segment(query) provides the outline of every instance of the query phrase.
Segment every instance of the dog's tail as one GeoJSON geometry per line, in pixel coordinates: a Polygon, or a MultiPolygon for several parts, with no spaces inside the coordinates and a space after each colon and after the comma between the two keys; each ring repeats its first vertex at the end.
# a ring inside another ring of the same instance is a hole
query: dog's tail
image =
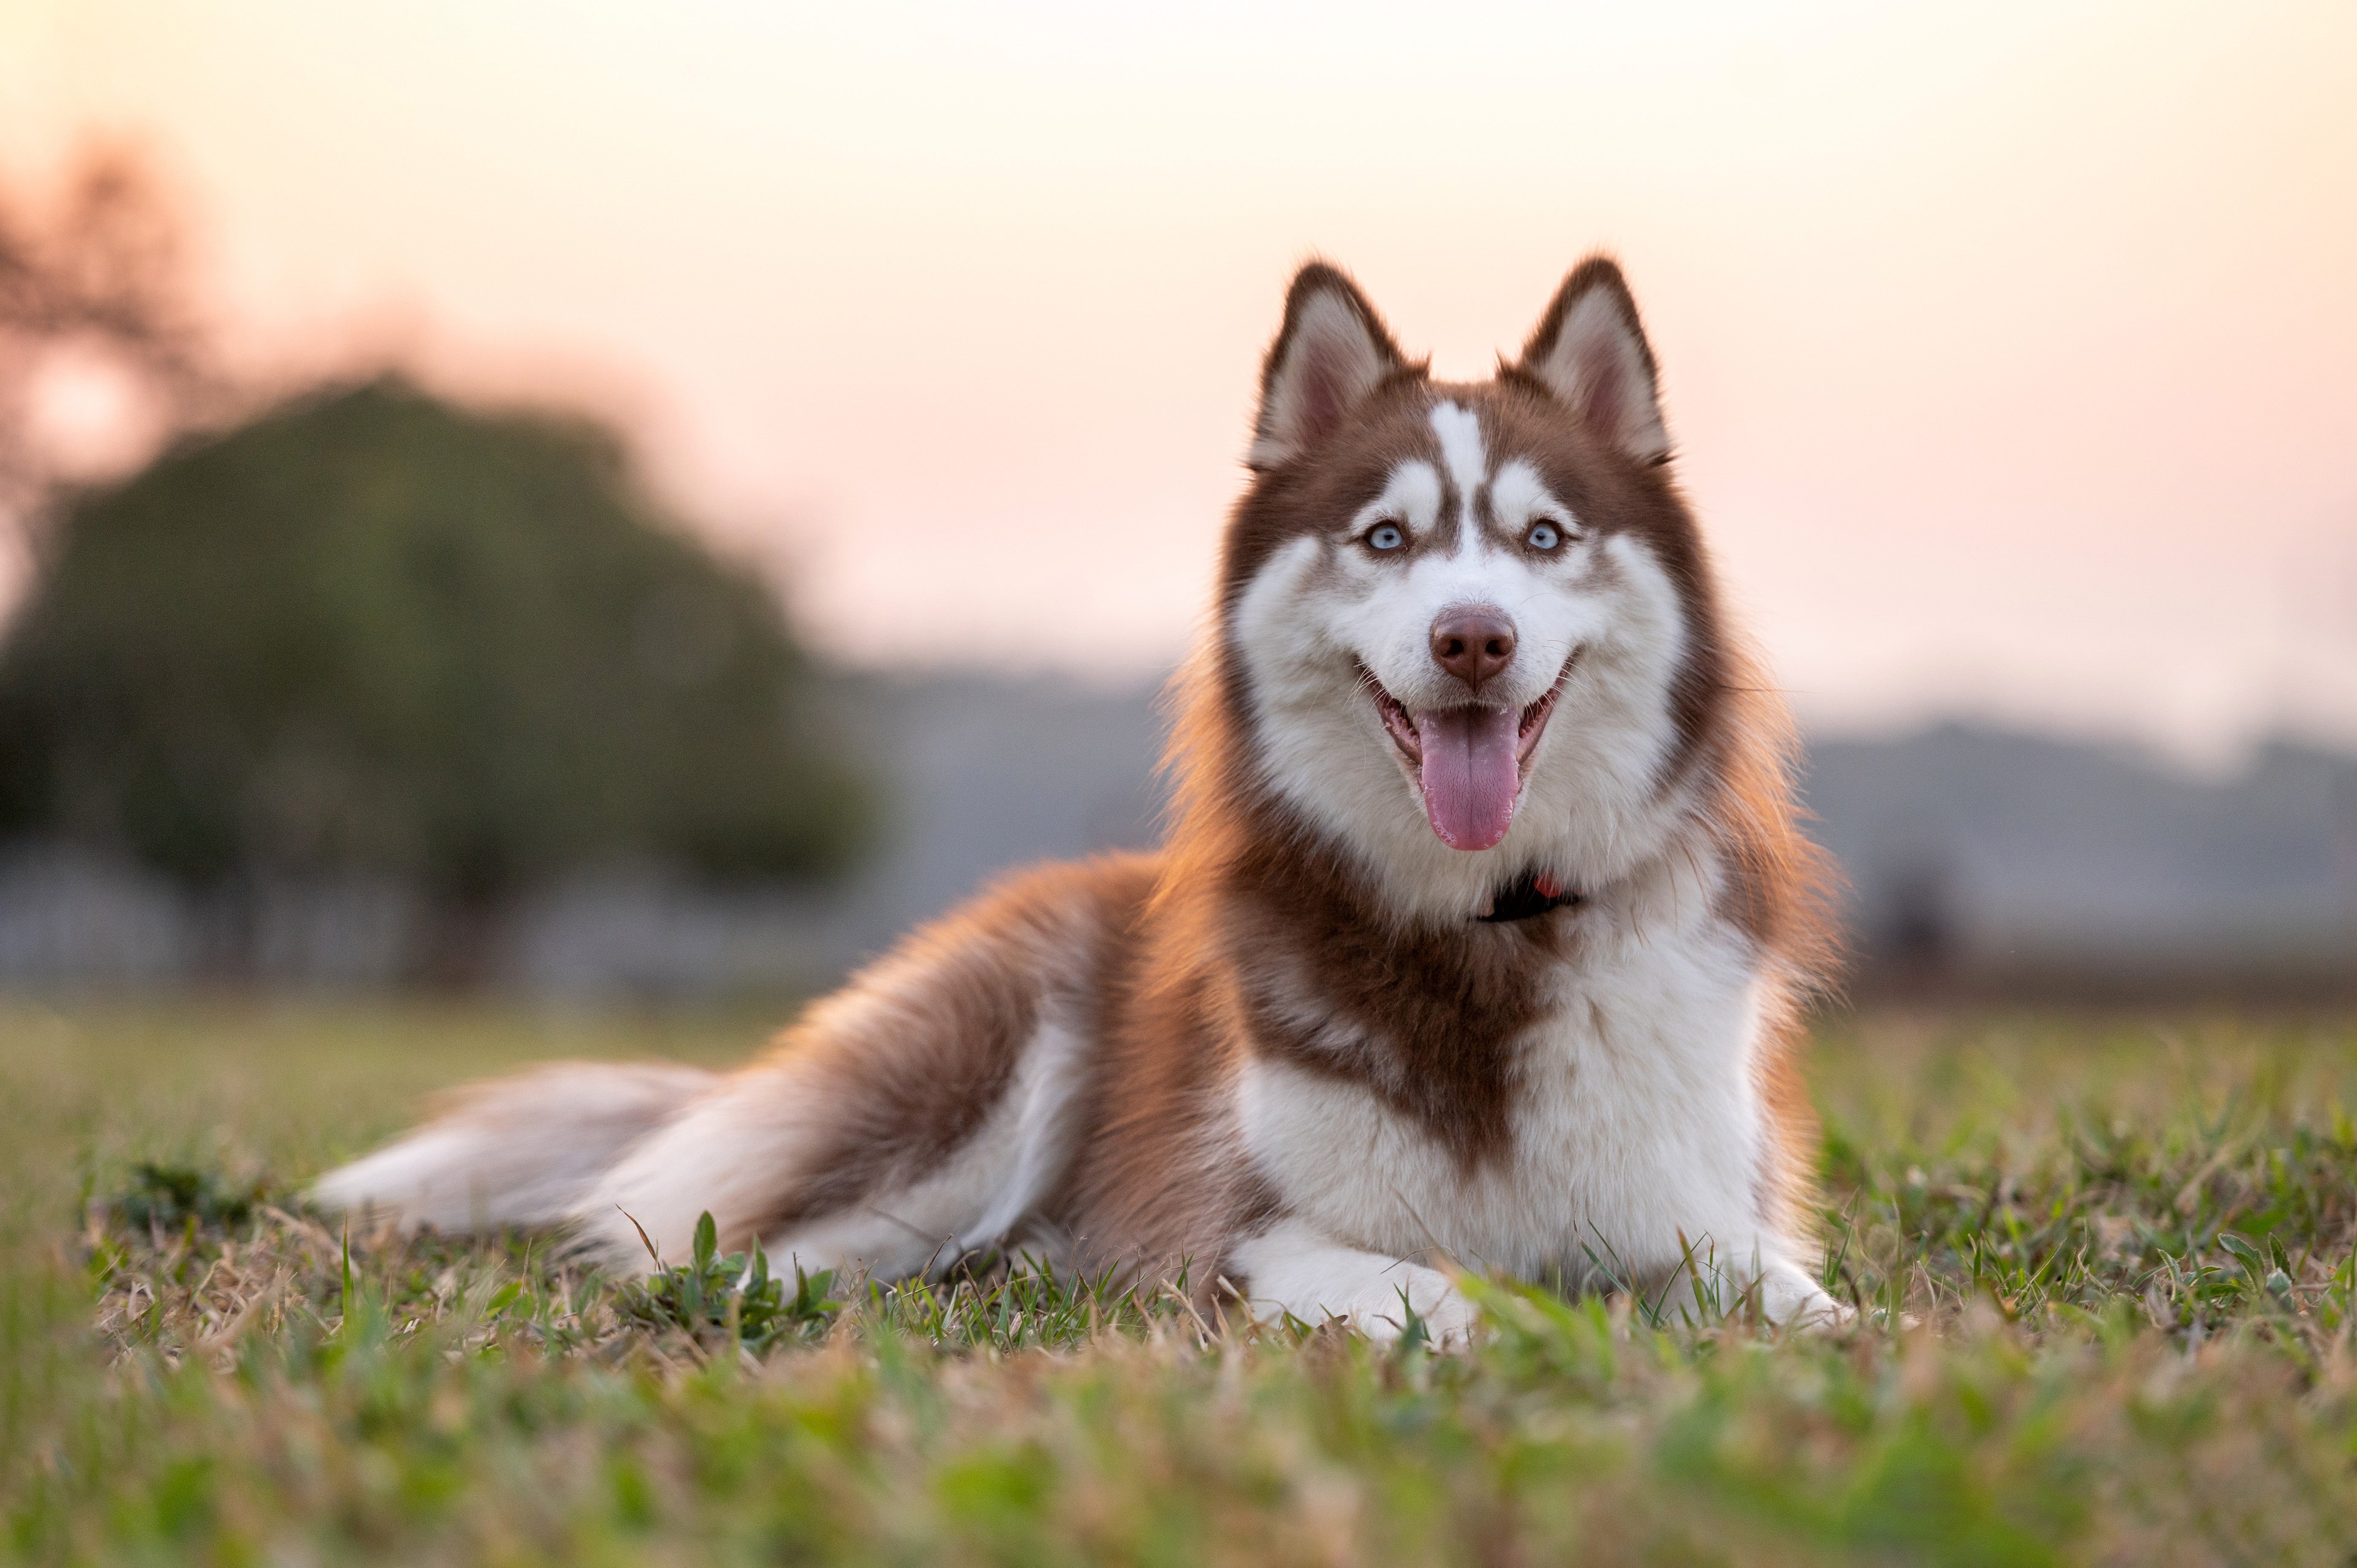
{"type": "Polygon", "coordinates": [[[433,1119],[396,1142],[318,1178],[310,1195],[323,1208],[453,1232],[551,1226],[565,1221],[631,1144],[664,1123],[717,1080],[715,1074],[678,1065],[564,1062],[463,1090],[433,1119]]]}

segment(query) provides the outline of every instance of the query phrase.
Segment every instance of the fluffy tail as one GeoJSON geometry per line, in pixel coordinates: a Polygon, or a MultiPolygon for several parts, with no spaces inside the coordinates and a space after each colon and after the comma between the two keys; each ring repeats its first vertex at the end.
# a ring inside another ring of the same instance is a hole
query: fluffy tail
{"type": "Polygon", "coordinates": [[[467,1089],[430,1122],[389,1145],[318,1178],[310,1194],[323,1207],[454,1232],[551,1226],[565,1221],[630,1145],[662,1124],[716,1081],[715,1074],[673,1064],[553,1063],[518,1076],[467,1089]]]}

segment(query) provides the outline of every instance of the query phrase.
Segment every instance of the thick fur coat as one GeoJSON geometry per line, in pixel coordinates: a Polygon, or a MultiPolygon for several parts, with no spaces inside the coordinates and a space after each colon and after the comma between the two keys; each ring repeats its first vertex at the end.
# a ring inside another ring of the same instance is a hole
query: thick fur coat
{"type": "Polygon", "coordinates": [[[1322,263],[1299,273],[1265,364],[1245,491],[1231,515],[1208,631],[1181,678],[1170,759],[1178,797],[1165,850],[1027,871],[908,939],[735,1073],[564,1063],[468,1091],[427,1126],[319,1181],[321,1200],[442,1228],[560,1227],[620,1267],[645,1262],[637,1230],[677,1255],[705,1210],[732,1246],[759,1240],[776,1259],[906,1277],[995,1246],[1168,1276],[1250,1311],[1395,1331],[1409,1306],[1443,1336],[1470,1326],[1451,1270],[1674,1290],[1689,1273],[1786,1323],[1832,1317],[1807,1229],[1815,1136],[1797,1072],[1801,1008],[1826,963],[1817,858],[1792,825],[1786,718],[1727,619],[1695,521],[1673,480],[1653,357],[1618,267],[1598,257],[1574,270],[1521,353],[1484,383],[1441,383],[1406,358],[1353,284],[1322,263]]]}

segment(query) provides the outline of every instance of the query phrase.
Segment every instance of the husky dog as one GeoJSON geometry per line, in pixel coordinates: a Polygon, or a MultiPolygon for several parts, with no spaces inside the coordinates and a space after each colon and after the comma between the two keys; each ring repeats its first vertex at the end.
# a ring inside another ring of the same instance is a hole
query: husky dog
{"type": "Polygon", "coordinates": [[[726,1244],[889,1278],[938,1271],[976,1248],[1022,1248],[1083,1267],[1176,1273],[1233,1308],[1396,1333],[1410,1309],[1437,1336],[1463,1336],[1472,1316],[1449,1271],[1491,1270],[1570,1285],[1706,1286],[1784,1324],[1834,1319],[1807,1234],[1814,1132],[1797,1068],[1802,1005],[1829,960],[1816,856],[1792,825],[1786,718],[1728,623],[1695,522],[1672,478],[1654,359],[1619,267],[1599,256],[1573,270],[1520,354],[1483,383],[1442,383],[1405,357],[1354,284],[1322,262],[1297,274],[1264,368],[1246,488],[1228,523],[1210,626],[1183,674],[1169,760],[1178,790],[1166,849],[1026,871],[912,936],[790,1027],[768,1056],[723,1076],[674,1067],[559,1064],[472,1090],[434,1122],[318,1182],[321,1201],[445,1229],[559,1226],[619,1267],[645,1262],[637,1231],[676,1254],[707,1210],[726,1244]]]}

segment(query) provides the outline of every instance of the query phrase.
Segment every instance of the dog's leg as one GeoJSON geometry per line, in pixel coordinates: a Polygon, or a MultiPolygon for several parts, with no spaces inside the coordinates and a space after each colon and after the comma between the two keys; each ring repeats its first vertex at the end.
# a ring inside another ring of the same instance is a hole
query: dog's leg
{"type": "Polygon", "coordinates": [[[1822,1329],[1839,1326],[1855,1314],[1825,1292],[1805,1270],[1792,1261],[1785,1246],[1771,1237],[1750,1237],[1736,1249],[1722,1248],[1707,1238],[1688,1241],[1684,1261],[1674,1265],[1653,1296],[1664,1316],[1690,1321],[1710,1320],[1733,1313],[1749,1303],[1769,1324],[1784,1328],[1822,1329]]]}
{"type": "Polygon", "coordinates": [[[1762,1312],[1770,1322],[1782,1327],[1825,1329],[1842,1326],[1855,1317],[1855,1310],[1833,1297],[1802,1268],[1786,1261],[1762,1270],[1759,1277],[1762,1312]]]}
{"type": "Polygon", "coordinates": [[[1157,874],[1151,859],[1123,856],[1039,872],[1007,883],[951,917],[921,929],[802,1018],[768,1058],[725,1078],[673,1066],[564,1065],[467,1090],[449,1111],[392,1145],[321,1179],[314,1190],[323,1204],[449,1230],[503,1225],[562,1228],[583,1253],[626,1271],[684,1259],[702,1214],[710,1212],[728,1251],[762,1241],[778,1260],[900,1275],[1009,1238],[1023,1239],[1072,1152],[1092,1043],[1089,999],[1094,966],[1131,924],[1157,874]]]}
{"type": "Polygon", "coordinates": [[[1254,1318],[1267,1322],[1286,1314],[1313,1325],[1338,1318],[1374,1338],[1389,1340],[1403,1333],[1408,1311],[1419,1317],[1436,1342],[1468,1339],[1475,1316],[1473,1306],[1443,1273],[1428,1266],[1340,1243],[1300,1221],[1286,1220],[1231,1248],[1228,1265],[1254,1318]]]}
{"type": "Polygon", "coordinates": [[[856,1269],[885,1278],[951,1265],[967,1251],[1022,1237],[1072,1153],[1093,1044],[1088,999],[1092,967],[1151,886],[1151,862],[1112,860],[1028,875],[919,933],[804,1015],[770,1057],[728,1078],[684,1113],[627,1152],[572,1215],[583,1245],[617,1266],[645,1268],[648,1244],[668,1262],[683,1255],[702,1212],[711,1212],[725,1249],[761,1242],[778,1266],[856,1269]]]}
{"type": "Polygon", "coordinates": [[[677,1262],[701,1212],[711,1211],[726,1248],[760,1241],[776,1268],[854,1270],[886,1280],[945,1269],[970,1251],[1021,1236],[1034,1207],[1061,1169],[1071,1142],[1071,1105],[1086,1043],[1075,1031],[1048,1019],[1015,1047],[1003,1080],[958,1072],[956,1058],[944,1051],[931,1086],[912,1074],[895,1084],[888,1049],[955,1044],[904,1035],[840,1064],[817,1049],[790,1052],[742,1073],[627,1155],[589,1197],[577,1217],[585,1244],[619,1266],[645,1267],[649,1241],[666,1262],[677,1262]],[[920,1098],[931,1086],[939,1102],[920,1098]]]}
{"type": "Polygon", "coordinates": [[[714,1074],[673,1064],[574,1063],[549,1064],[511,1078],[473,1086],[446,1100],[438,1117],[393,1144],[318,1178],[310,1195],[321,1207],[452,1232],[553,1225],[566,1217],[622,1152],[718,1081],[714,1074]]]}

